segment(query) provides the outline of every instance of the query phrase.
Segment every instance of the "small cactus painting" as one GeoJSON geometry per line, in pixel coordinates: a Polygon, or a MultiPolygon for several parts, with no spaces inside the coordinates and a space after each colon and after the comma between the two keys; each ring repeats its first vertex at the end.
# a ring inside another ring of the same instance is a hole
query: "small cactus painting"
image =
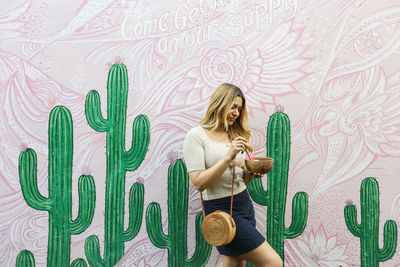
{"type": "Polygon", "coordinates": [[[352,234],[360,238],[361,262],[361,267],[378,267],[380,262],[386,261],[393,257],[397,247],[397,240],[398,234],[396,222],[392,220],[386,221],[383,231],[383,249],[379,248],[379,219],[380,215],[379,192],[379,188],[376,179],[369,177],[363,180],[361,186],[360,198],[361,200],[361,210],[360,214],[361,218],[361,223],[357,223],[357,211],[356,206],[349,203],[344,210],[344,216],[347,227],[352,234]]]}
{"type": "Polygon", "coordinates": [[[168,173],[168,235],[164,234],[162,225],[160,204],[154,202],[149,205],[146,212],[146,220],[147,230],[150,240],[157,248],[168,249],[168,262],[169,266],[180,266],[184,267],[199,266],[197,267],[205,266],[210,256],[212,247],[205,241],[201,233],[202,212],[199,212],[196,217],[196,244],[195,251],[192,257],[188,260],[187,251],[187,235],[188,211],[189,179],[186,166],[180,159],[170,165],[168,173]]]}

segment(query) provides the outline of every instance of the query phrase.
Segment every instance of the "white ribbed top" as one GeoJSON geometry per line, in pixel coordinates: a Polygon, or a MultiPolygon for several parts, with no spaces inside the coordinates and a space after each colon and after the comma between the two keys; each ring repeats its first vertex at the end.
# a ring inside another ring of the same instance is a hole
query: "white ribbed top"
{"type": "MultiPolygon", "coordinates": [[[[209,138],[205,131],[201,126],[198,126],[193,128],[186,134],[183,149],[184,157],[188,172],[200,170],[204,170],[211,167],[219,160],[228,153],[230,147],[230,143],[223,143],[217,142],[209,138]]],[[[231,195],[232,181],[232,169],[228,167],[215,184],[203,191],[203,199],[208,200],[225,197],[231,195]]],[[[245,154],[239,153],[236,158],[235,162],[236,166],[235,171],[236,176],[234,186],[234,194],[238,194],[247,188],[243,180],[243,167],[245,158],[245,154]]]]}

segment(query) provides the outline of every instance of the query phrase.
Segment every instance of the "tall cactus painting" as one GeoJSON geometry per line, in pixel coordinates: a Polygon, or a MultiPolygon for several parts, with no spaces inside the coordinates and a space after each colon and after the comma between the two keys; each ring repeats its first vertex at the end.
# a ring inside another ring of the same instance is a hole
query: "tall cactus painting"
{"type": "Polygon", "coordinates": [[[361,267],[375,267],[379,266],[379,262],[383,262],[392,258],[396,250],[398,233],[396,224],[393,220],[389,220],[385,223],[383,233],[383,248],[379,249],[379,218],[380,214],[379,193],[378,183],[374,178],[370,177],[364,179],[361,185],[360,200],[361,198],[361,223],[357,223],[357,210],[355,205],[347,205],[344,210],[345,221],[348,228],[352,234],[360,238],[361,252],[361,267]]]}
{"type": "Polygon", "coordinates": [[[211,254],[211,246],[203,239],[201,232],[202,214],[200,211],[196,217],[196,246],[195,251],[192,257],[188,260],[187,253],[188,195],[189,181],[187,170],[185,165],[180,159],[170,165],[168,173],[168,235],[164,234],[161,219],[161,210],[158,203],[150,203],[146,212],[146,220],[147,230],[150,240],[157,248],[168,249],[168,260],[169,266],[199,266],[197,267],[205,266],[211,254]]]}
{"type": "MultiPolygon", "coordinates": [[[[78,185],[79,191],[79,211],[76,219],[72,220],[72,184],[73,136],[73,127],[71,115],[68,109],[62,106],[57,106],[50,112],[48,144],[49,148],[48,155],[49,159],[48,164],[48,198],[40,194],[37,183],[37,157],[34,149],[28,149],[20,153],[19,164],[19,173],[22,192],[27,204],[34,209],[48,211],[49,215],[49,224],[48,247],[47,266],[70,266],[70,252],[71,235],[79,234],[86,230],[92,221],[94,213],[95,203],[95,185],[92,177],[88,175],[82,175],[79,179],[78,185]]],[[[35,266],[33,254],[29,251],[25,250],[20,252],[17,258],[17,267],[28,266],[35,266]]],[[[76,259],[71,266],[86,266],[86,262],[82,259],[76,259]]]]}
{"type": "Polygon", "coordinates": [[[288,116],[282,112],[276,112],[270,118],[267,131],[267,156],[274,159],[274,166],[267,175],[267,190],[263,189],[261,178],[256,178],[247,185],[250,194],[253,200],[260,205],[267,206],[267,239],[269,243],[277,252],[284,261],[284,241],[299,236],[303,231],[306,225],[308,214],[308,195],[304,192],[299,192],[295,194],[292,204],[292,220],[291,224],[287,229],[285,226],[285,216],[288,180],[291,141],[290,138],[290,124],[288,116]]]}
{"type": "Polygon", "coordinates": [[[105,211],[104,254],[103,259],[100,254],[100,248],[98,236],[90,236],[85,243],[85,249],[89,264],[94,267],[103,266],[109,267],[113,266],[120,260],[124,253],[124,243],[133,239],[137,234],[141,227],[142,222],[144,190],[143,184],[136,183],[131,187],[129,197],[129,222],[128,227],[124,230],[125,186],[125,177],[127,171],[132,171],[138,168],[144,159],[147,152],[150,138],[150,128],[148,119],[145,115],[140,115],[136,117],[133,123],[132,134],[132,143],[131,148],[127,151],[125,150],[126,124],[126,115],[128,88],[128,80],[126,67],[122,64],[114,64],[109,72],[107,90],[107,118],[103,118],[101,111],[100,98],[98,92],[93,90],[87,95],[86,102],[86,115],[89,125],[95,130],[101,132],[106,132],[106,149],[107,165],[105,201],[105,211]]]}

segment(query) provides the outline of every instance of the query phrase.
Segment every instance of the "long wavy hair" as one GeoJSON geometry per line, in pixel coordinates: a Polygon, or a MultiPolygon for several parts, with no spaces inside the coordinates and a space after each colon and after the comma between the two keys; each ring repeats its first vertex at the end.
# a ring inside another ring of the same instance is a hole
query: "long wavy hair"
{"type": "MultiPolygon", "coordinates": [[[[200,125],[204,128],[208,130],[215,130],[223,123],[225,131],[228,132],[229,136],[233,139],[239,136],[244,137],[248,142],[249,140],[251,131],[248,127],[247,122],[247,114],[246,103],[244,95],[240,88],[232,84],[227,83],[223,83],[217,87],[211,96],[210,101],[205,117],[200,121],[200,125]],[[229,126],[227,120],[227,116],[237,96],[242,98],[242,108],[238,117],[232,126],[229,126]]],[[[251,151],[253,150],[250,145],[247,150],[251,151]]]]}

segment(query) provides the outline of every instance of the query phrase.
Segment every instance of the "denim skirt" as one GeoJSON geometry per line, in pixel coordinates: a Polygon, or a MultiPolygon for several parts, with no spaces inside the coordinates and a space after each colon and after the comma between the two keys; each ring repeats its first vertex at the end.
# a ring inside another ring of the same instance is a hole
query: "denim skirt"
{"type": "MultiPolygon", "coordinates": [[[[251,251],[261,245],[265,240],[264,236],[256,229],[256,225],[254,208],[247,189],[233,196],[233,209],[232,216],[236,225],[236,233],[234,239],[228,244],[224,246],[220,246],[216,247],[218,251],[221,255],[236,257],[251,251]]],[[[225,211],[230,215],[230,210],[231,196],[210,200],[205,200],[204,203],[205,214],[207,215],[217,210],[225,211]]]]}

